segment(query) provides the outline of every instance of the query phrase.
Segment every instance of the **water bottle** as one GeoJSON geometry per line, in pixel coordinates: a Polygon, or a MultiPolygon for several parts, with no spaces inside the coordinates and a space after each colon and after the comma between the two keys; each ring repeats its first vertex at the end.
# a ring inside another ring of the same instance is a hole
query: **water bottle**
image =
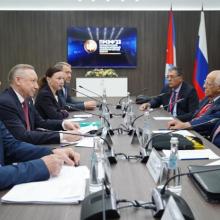
{"type": "Polygon", "coordinates": [[[178,152],[178,138],[176,137],[171,137],[170,144],[170,154],[169,158],[168,167],[169,169],[174,170],[177,168],[178,152]]]}
{"type": "MultiPolygon", "coordinates": [[[[179,174],[180,174],[180,170],[178,166],[178,146],[179,142],[177,137],[171,137],[170,144],[170,155],[168,159],[168,175],[167,179],[169,179],[173,176],[179,174]]],[[[172,179],[168,185],[168,189],[173,192],[179,195],[180,195],[182,188],[181,182],[181,178],[179,175],[177,178],[176,176],[173,180],[172,179]]]]}
{"type": "Polygon", "coordinates": [[[98,137],[96,137],[92,140],[94,140],[94,145],[91,160],[90,174],[89,187],[89,191],[92,193],[96,192],[102,189],[102,185],[105,174],[104,173],[104,164],[103,166],[104,150],[103,145],[102,145],[99,143],[100,141],[98,137]]]}
{"type": "Polygon", "coordinates": [[[124,121],[129,130],[132,130],[133,128],[132,124],[135,117],[133,109],[132,101],[131,98],[128,104],[127,109],[125,116],[124,121]]]}
{"type": "Polygon", "coordinates": [[[110,164],[105,154],[104,147],[102,143],[101,145],[101,140],[99,137],[95,137],[94,140],[94,147],[91,160],[90,180],[89,189],[90,193],[93,193],[102,190],[103,182],[105,179],[105,183],[110,186],[111,178],[111,173],[110,164]]]}
{"type": "Polygon", "coordinates": [[[102,97],[103,100],[101,101],[105,102],[103,101],[107,102],[106,88],[103,88],[103,92],[102,97]]]}
{"type": "Polygon", "coordinates": [[[150,121],[150,115],[149,111],[146,111],[144,114],[144,122],[142,134],[142,147],[145,148],[147,144],[151,137],[150,121]]]}
{"type": "Polygon", "coordinates": [[[110,120],[110,114],[108,109],[107,106],[106,100],[104,98],[102,105],[102,115],[103,117],[101,119],[101,125],[102,127],[107,129],[108,131],[109,129],[109,123],[108,123],[110,120]]]}

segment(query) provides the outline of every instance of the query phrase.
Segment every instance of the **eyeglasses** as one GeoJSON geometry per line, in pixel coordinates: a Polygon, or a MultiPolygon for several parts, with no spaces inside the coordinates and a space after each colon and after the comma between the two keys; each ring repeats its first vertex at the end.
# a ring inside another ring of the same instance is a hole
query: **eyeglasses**
{"type": "Polygon", "coordinates": [[[207,82],[207,80],[204,80],[204,85],[207,86],[215,86],[216,84],[215,83],[207,82]]]}
{"type": "Polygon", "coordinates": [[[169,79],[174,80],[180,76],[176,75],[178,76],[170,75],[166,75],[166,78],[169,79]]]}

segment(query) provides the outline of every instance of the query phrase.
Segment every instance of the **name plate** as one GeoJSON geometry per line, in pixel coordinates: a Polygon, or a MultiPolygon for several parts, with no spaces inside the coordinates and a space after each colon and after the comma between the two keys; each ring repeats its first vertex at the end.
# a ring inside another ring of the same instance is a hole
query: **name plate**
{"type": "Polygon", "coordinates": [[[160,176],[162,167],[163,167],[162,159],[158,152],[153,148],[149,157],[148,161],[146,165],[150,174],[155,182],[156,183],[158,183],[160,176]]]}
{"type": "Polygon", "coordinates": [[[163,215],[161,219],[162,220],[183,220],[185,219],[176,203],[172,196],[171,195],[169,199],[163,215]]]}

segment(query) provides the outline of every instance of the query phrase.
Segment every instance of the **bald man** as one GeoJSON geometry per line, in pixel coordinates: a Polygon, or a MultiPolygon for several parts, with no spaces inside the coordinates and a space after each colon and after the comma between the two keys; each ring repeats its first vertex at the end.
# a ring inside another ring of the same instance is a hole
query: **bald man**
{"type": "Polygon", "coordinates": [[[56,120],[44,120],[39,114],[35,107],[34,107],[32,98],[34,97],[38,89],[38,77],[33,66],[26,64],[18,64],[11,69],[8,77],[9,79],[10,87],[3,92],[0,96],[0,118],[8,129],[16,139],[30,143],[35,144],[57,144],[63,142],[72,142],[77,140],[81,137],[75,135],[67,134],[63,134],[56,132],[43,132],[38,130],[38,128],[42,128],[50,130],[75,130],[67,133],[76,133],[79,125],[68,121],[56,120]]]}
{"type": "Polygon", "coordinates": [[[185,129],[190,127],[197,126],[194,130],[206,136],[210,136],[213,129],[215,125],[215,123],[210,123],[204,124],[207,122],[211,120],[211,119],[220,118],[220,70],[215,70],[208,74],[206,79],[204,83],[205,94],[206,96],[200,103],[199,109],[196,111],[192,120],[187,122],[181,122],[177,120],[173,120],[168,123],[168,127],[171,129],[185,129]]]}

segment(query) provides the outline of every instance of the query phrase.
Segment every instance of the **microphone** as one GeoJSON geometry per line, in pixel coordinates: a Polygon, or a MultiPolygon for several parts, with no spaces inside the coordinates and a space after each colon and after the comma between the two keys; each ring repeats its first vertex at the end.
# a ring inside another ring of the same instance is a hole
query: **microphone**
{"type": "MultiPolygon", "coordinates": [[[[86,94],[77,90],[74,88],[71,89],[75,92],[77,92],[83,95],[88,98],[93,100],[99,103],[100,104],[96,106],[100,108],[104,103],[98,99],[93,97],[89,96],[86,94]]],[[[106,106],[109,112],[110,112],[108,106],[109,105],[114,105],[112,104],[106,104],[106,106]]],[[[112,118],[112,114],[110,114],[111,119],[112,118]]]]}
{"type": "Polygon", "coordinates": [[[156,208],[157,209],[153,210],[153,216],[157,218],[160,218],[162,215],[165,209],[167,203],[170,196],[173,196],[174,199],[179,208],[183,215],[185,219],[195,219],[192,212],[190,208],[184,199],[176,194],[168,190],[166,190],[166,188],[170,181],[171,181],[177,177],[185,176],[189,176],[193,174],[203,173],[216,171],[220,170],[220,167],[213,166],[216,168],[210,168],[206,166],[204,166],[204,169],[199,170],[195,171],[191,171],[183,173],[178,173],[180,174],[175,175],[168,179],[161,190],[157,188],[153,189],[152,194],[152,202],[155,204],[156,208]]]}
{"type": "Polygon", "coordinates": [[[166,109],[170,104],[173,105],[179,103],[185,99],[183,98],[176,100],[175,101],[164,106],[163,105],[163,109],[166,109]]]}
{"type": "MultiPolygon", "coordinates": [[[[116,106],[116,109],[121,109],[122,106],[121,105],[122,100],[128,97],[129,96],[125,96],[121,98],[116,106]]],[[[141,91],[135,92],[133,94],[133,96],[140,92],[143,92],[148,90],[148,88],[144,88],[140,90],[141,91]]]]}
{"type": "Polygon", "coordinates": [[[152,98],[154,98],[162,96],[168,93],[162,93],[156,96],[152,96],[148,97],[149,96],[140,95],[136,97],[136,104],[141,104],[146,103],[150,101],[151,101],[152,98]]]}
{"type": "Polygon", "coordinates": [[[84,96],[89,98],[101,104],[103,104],[103,102],[96,98],[89,96],[86,94],[82,92],[77,90],[78,89],[72,88],[73,91],[81,94],[84,95],[84,96]]]}
{"type": "Polygon", "coordinates": [[[99,94],[86,88],[80,85],[79,84],[79,88],[81,88],[89,92],[95,94],[97,97],[104,98],[99,94]]]}
{"type": "Polygon", "coordinates": [[[132,121],[131,125],[133,128],[134,122],[135,124],[135,121],[145,115],[143,114],[142,114],[138,116],[132,121]]]}
{"type": "MultiPolygon", "coordinates": [[[[93,115],[97,117],[103,118],[108,125],[109,128],[111,127],[110,123],[103,115],[94,113],[92,112],[90,112],[83,110],[84,113],[85,111],[85,113],[93,115]]],[[[100,136],[102,132],[102,128],[101,128],[96,131],[90,131],[90,134],[94,134],[94,133],[99,136],[100,136]]],[[[114,135],[114,131],[111,129],[109,129],[109,132],[110,135],[114,135]]],[[[69,111],[72,107],[70,105],[66,105],[67,108],[69,108],[69,111]]],[[[83,111],[80,109],[76,107],[73,108],[76,110],[83,111]]]]}
{"type": "MultiPolygon", "coordinates": [[[[113,148],[111,147],[109,142],[104,138],[100,136],[100,137],[105,143],[107,145],[108,151],[106,151],[106,156],[107,156],[110,163],[111,164],[116,164],[117,162],[113,148]]],[[[97,137],[97,135],[87,134],[73,133],[65,131],[55,131],[47,129],[40,128],[36,129],[43,132],[48,132],[61,133],[66,134],[79,136],[86,137],[97,137]]]]}

